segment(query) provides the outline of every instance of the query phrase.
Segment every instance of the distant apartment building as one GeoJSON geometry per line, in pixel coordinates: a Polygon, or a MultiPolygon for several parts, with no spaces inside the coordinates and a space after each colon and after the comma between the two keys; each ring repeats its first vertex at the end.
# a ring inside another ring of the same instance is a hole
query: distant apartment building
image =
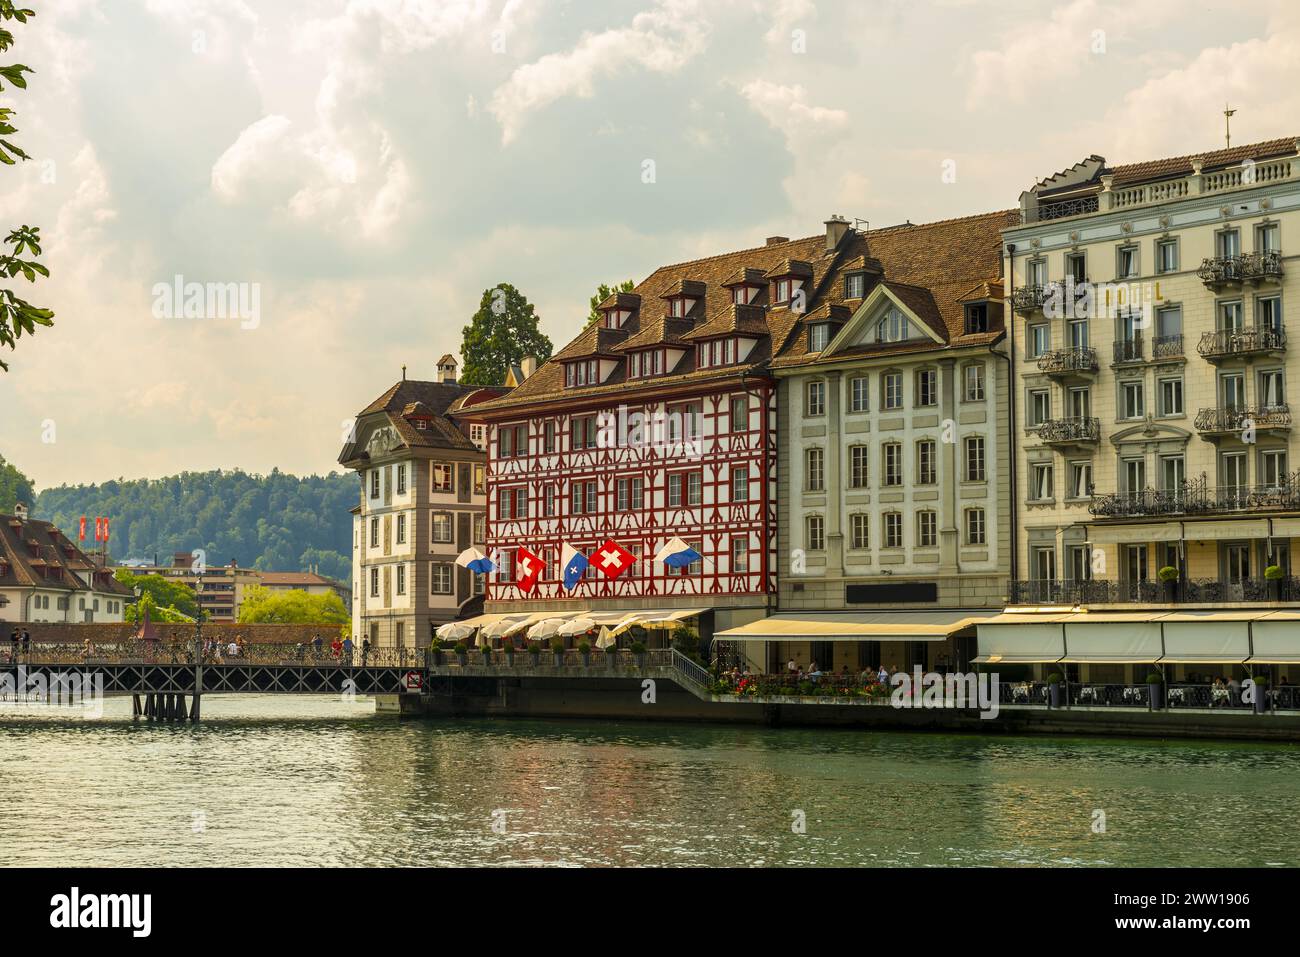
{"type": "MultiPolygon", "coordinates": [[[[1092,609],[1090,620],[1040,624],[1039,638],[1007,628],[998,633],[1027,640],[1007,646],[1006,655],[1079,665],[1095,680],[1129,680],[1155,656],[1170,664],[1208,660],[1240,665],[1280,620],[1265,620],[1271,609],[1300,602],[1294,566],[1300,558],[1300,472],[1289,398],[1300,382],[1300,359],[1288,338],[1287,308],[1300,300],[1300,140],[1287,138],[1187,156],[1114,166],[1093,155],[1022,193],[1020,222],[1004,231],[1009,307],[1013,316],[1016,555],[1009,592],[1013,605],[1092,609]],[[1108,629],[1098,607],[1116,615],[1108,629]],[[1202,651],[1184,647],[1194,633],[1202,651]]],[[[993,631],[980,630],[981,651],[998,651],[993,631]]]]}
{"type": "Polygon", "coordinates": [[[289,572],[263,571],[259,573],[261,586],[273,592],[303,591],[311,595],[336,594],[347,608],[351,609],[352,597],[352,590],[347,584],[312,571],[304,572],[289,572]]]}
{"type": "Polygon", "coordinates": [[[463,615],[482,602],[481,579],[454,563],[462,549],[485,543],[486,454],[483,430],[462,424],[456,413],[467,404],[501,395],[502,389],[483,389],[456,383],[456,360],[448,354],[438,362],[438,381],[400,380],[357,415],[354,433],[340,454],[339,463],[356,471],[360,482],[360,503],[353,511],[353,579],[352,618],[355,638],[368,637],[375,647],[421,647],[427,645],[434,627],[463,615]]]}
{"type": "Polygon", "coordinates": [[[190,552],[173,553],[171,564],[163,565],[138,562],[122,563],[119,567],[138,575],[155,574],[185,585],[194,591],[198,607],[207,614],[207,620],[217,622],[237,622],[243,602],[252,588],[262,583],[262,573],[252,568],[243,567],[233,560],[225,565],[209,565],[190,552]]]}
{"type": "Polygon", "coordinates": [[[115,579],[111,569],[97,564],[60,530],[51,523],[30,518],[26,505],[19,503],[13,515],[0,515],[0,622],[122,622],[126,604],[133,600],[131,591],[115,579]]]}

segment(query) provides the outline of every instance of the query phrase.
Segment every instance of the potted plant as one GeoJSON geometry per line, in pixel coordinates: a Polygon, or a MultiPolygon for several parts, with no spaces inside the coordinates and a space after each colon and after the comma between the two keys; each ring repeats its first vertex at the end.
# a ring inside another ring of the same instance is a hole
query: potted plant
{"type": "Polygon", "coordinates": [[[640,641],[635,641],[631,644],[630,649],[634,657],[638,669],[642,669],[646,668],[647,649],[645,644],[640,641]]]}
{"type": "Polygon", "coordinates": [[[1164,566],[1157,571],[1158,578],[1164,585],[1166,597],[1169,601],[1177,601],[1177,584],[1180,577],[1180,572],[1175,566],[1164,566]]]}
{"type": "Polygon", "coordinates": [[[1062,686],[1063,676],[1060,672],[1054,671],[1047,676],[1047,682],[1049,694],[1049,707],[1054,708],[1060,708],[1061,706],[1064,690],[1062,686]]]}
{"type": "Polygon", "coordinates": [[[1148,688],[1150,706],[1151,710],[1161,710],[1164,706],[1164,676],[1158,671],[1153,669],[1146,677],[1146,681],[1148,688]]]}
{"type": "Polygon", "coordinates": [[[480,650],[481,652],[483,665],[490,666],[492,662],[492,649],[490,644],[481,646],[480,650]]]}
{"type": "Polygon", "coordinates": [[[440,667],[444,665],[443,642],[439,639],[435,637],[431,642],[430,647],[430,652],[431,662],[433,667],[440,667]]]}
{"type": "Polygon", "coordinates": [[[535,668],[539,666],[542,647],[540,641],[534,640],[528,641],[527,649],[530,659],[531,666],[535,668]]]}
{"type": "Polygon", "coordinates": [[[459,664],[462,668],[467,666],[468,652],[468,647],[463,640],[455,645],[454,650],[459,664]]]}
{"type": "Polygon", "coordinates": [[[617,656],[618,648],[615,643],[611,643],[604,650],[606,654],[606,660],[608,667],[612,669],[617,667],[617,656]]]}
{"type": "Polygon", "coordinates": [[[578,648],[584,668],[590,667],[591,647],[590,643],[584,639],[579,643],[578,648]]]}
{"type": "Polygon", "coordinates": [[[550,645],[554,658],[554,663],[556,667],[563,667],[565,645],[563,637],[556,636],[550,639],[550,645]]]}
{"type": "Polygon", "coordinates": [[[1269,676],[1265,675],[1253,675],[1254,691],[1254,709],[1256,713],[1266,713],[1269,709],[1269,699],[1268,692],[1270,681],[1269,676]]]}
{"type": "Polygon", "coordinates": [[[505,662],[508,667],[513,667],[516,649],[512,640],[508,639],[503,639],[503,651],[505,658],[505,662]]]}
{"type": "Polygon", "coordinates": [[[1282,600],[1282,592],[1285,575],[1283,569],[1277,565],[1270,565],[1264,569],[1264,579],[1272,584],[1270,589],[1273,593],[1273,600],[1278,601],[1282,600]]]}

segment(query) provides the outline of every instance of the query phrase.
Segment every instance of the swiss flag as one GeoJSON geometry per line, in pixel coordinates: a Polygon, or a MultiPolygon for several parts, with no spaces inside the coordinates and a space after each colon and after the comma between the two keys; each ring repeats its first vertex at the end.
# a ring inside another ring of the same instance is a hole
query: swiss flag
{"type": "Polygon", "coordinates": [[[540,575],[546,565],[541,558],[521,545],[517,550],[515,562],[515,581],[525,595],[530,593],[536,588],[540,575]]]}
{"type": "Polygon", "coordinates": [[[86,527],[87,523],[86,518],[84,515],[80,517],[79,528],[79,540],[84,541],[86,536],[86,527]]]}
{"type": "Polygon", "coordinates": [[[630,567],[636,560],[636,556],[618,543],[613,540],[609,540],[591,554],[589,560],[601,571],[610,578],[616,578],[630,567]]]}

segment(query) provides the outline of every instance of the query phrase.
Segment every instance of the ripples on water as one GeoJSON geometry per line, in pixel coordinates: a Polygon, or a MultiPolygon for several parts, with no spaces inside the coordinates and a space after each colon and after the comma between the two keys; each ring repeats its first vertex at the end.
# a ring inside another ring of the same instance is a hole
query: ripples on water
{"type": "Polygon", "coordinates": [[[1293,865],[1300,856],[1300,749],[1289,745],[936,735],[674,724],[495,720],[407,721],[374,715],[368,700],[209,696],[199,726],[132,722],[127,699],[112,699],[104,719],[5,715],[0,723],[0,764],[6,805],[0,823],[7,863],[21,865],[715,865],[730,866],[877,865],[1293,865]],[[1093,809],[1106,813],[1106,834],[1092,833],[1093,809]],[[806,815],[806,834],[792,832],[793,811],[806,815]]]}

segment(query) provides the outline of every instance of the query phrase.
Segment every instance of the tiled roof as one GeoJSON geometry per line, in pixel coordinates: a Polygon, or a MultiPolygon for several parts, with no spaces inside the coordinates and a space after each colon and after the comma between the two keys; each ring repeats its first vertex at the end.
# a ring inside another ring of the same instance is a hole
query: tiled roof
{"type": "MultiPolygon", "coordinates": [[[[449,411],[468,395],[478,391],[480,387],[461,384],[402,379],[359,413],[358,418],[384,412],[389,423],[408,447],[424,447],[475,450],[476,446],[449,416],[449,411]],[[428,429],[418,429],[406,419],[408,415],[428,418],[428,429]]],[[[345,444],[338,461],[343,464],[364,454],[364,444],[355,441],[345,444]]]]}
{"type": "Polygon", "coordinates": [[[1247,159],[1259,160],[1297,153],[1297,137],[1286,137],[1267,141],[1196,154],[1119,165],[1108,168],[1106,172],[1113,174],[1115,185],[1125,185],[1140,182],[1187,175],[1193,173],[1193,160],[1201,159],[1204,172],[1238,164],[1247,159]]]}
{"type": "Polygon", "coordinates": [[[340,582],[312,572],[290,572],[264,571],[259,574],[263,585],[272,586],[295,586],[320,585],[334,587],[342,587],[340,582]]]}
{"type": "Polygon", "coordinates": [[[131,595],[131,590],[115,579],[110,571],[97,565],[75,544],[51,523],[30,518],[24,519],[9,515],[0,515],[0,586],[28,586],[71,591],[90,591],[75,572],[88,574],[94,583],[94,590],[126,597],[131,595]]]}

